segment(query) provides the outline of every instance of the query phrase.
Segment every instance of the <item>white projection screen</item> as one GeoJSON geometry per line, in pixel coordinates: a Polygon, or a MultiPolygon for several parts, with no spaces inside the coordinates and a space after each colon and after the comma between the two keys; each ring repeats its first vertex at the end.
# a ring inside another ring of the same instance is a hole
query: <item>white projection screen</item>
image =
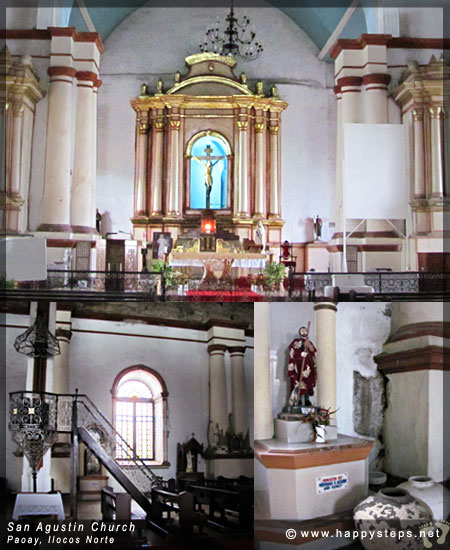
{"type": "Polygon", "coordinates": [[[406,219],[408,202],[407,183],[407,174],[405,128],[400,124],[365,124],[345,123],[344,128],[344,186],[345,218],[350,219],[406,219]]]}

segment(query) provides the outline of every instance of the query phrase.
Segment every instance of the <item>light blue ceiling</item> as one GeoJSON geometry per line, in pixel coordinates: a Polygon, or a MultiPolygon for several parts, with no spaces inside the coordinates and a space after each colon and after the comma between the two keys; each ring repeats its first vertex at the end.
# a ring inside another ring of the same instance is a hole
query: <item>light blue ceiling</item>
{"type": "MultiPolygon", "coordinates": [[[[325,44],[346,11],[345,0],[339,0],[336,7],[290,7],[282,6],[278,8],[289,17],[307,34],[320,50],[325,44]]],[[[99,7],[99,0],[91,0],[91,7],[89,6],[90,0],[85,0],[85,4],[89,10],[89,14],[97,31],[104,41],[118,25],[141,5],[152,4],[147,0],[134,0],[131,6],[125,7],[99,7]]],[[[363,9],[357,9],[354,13],[341,33],[340,38],[357,38],[363,33],[367,32],[366,22],[363,9]]],[[[87,26],[76,3],[75,2],[68,25],[87,32],[87,26]]],[[[272,4],[276,6],[280,0],[272,0],[272,4]]],[[[352,0],[347,0],[349,6],[352,0]]]]}

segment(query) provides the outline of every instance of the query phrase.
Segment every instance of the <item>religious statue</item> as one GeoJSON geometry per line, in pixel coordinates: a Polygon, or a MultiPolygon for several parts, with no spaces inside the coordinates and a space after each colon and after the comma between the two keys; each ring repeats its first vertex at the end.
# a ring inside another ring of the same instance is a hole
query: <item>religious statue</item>
{"type": "Polygon", "coordinates": [[[101,233],[101,228],[102,216],[98,209],[96,209],[96,229],[98,233],[101,233]]]}
{"type": "Polygon", "coordinates": [[[289,346],[289,351],[288,374],[290,381],[290,389],[291,393],[289,399],[289,406],[311,406],[310,398],[314,393],[314,388],[316,384],[316,361],[315,356],[317,351],[315,347],[309,339],[309,323],[307,328],[303,326],[299,329],[299,338],[294,339],[289,346]]]}
{"type": "Polygon", "coordinates": [[[316,215],[313,220],[314,226],[314,234],[315,240],[321,240],[322,230],[322,219],[317,215],[316,215]]]}
{"type": "Polygon", "coordinates": [[[161,233],[157,241],[158,248],[157,251],[157,258],[160,259],[165,259],[165,255],[168,251],[169,243],[165,236],[164,237],[164,233],[161,233]]]}
{"type": "Polygon", "coordinates": [[[255,244],[262,245],[262,250],[264,250],[266,245],[265,228],[263,223],[260,219],[257,223],[255,233],[255,239],[254,237],[255,244]]]}
{"type": "Polygon", "coordinates": [[[205,151],[206,151],[207,157],[202,159],[196,156],[192,157],[204,167],[204,181],[206,189],[206,209],[210,209],[210,196],[212,188],[213,181],[212,174],[213,167],[217,164],[222,157],[217,158],[214,162],[209,158],[212,148],[208,145],[205,151]]]}
{"type": "Polygon", "coordinates": [[[291,254],[291,246],[290,244],[286,239],[281,246],[282,252],[282,262],[283,260],[287,260],[290,258],[291,254]]]}

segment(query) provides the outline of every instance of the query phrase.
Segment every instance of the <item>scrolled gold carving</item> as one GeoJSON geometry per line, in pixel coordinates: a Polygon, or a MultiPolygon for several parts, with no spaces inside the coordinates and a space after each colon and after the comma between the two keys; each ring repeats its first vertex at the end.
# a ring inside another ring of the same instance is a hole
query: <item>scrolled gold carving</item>
{"type": "Polygon", "coordinates": [[[189,66],[205,61],[217,61],[225,64],[231,67],[235,66],[237,62],[233,57],[225,56],[216,53],[208,52],[203,52],[205,53],[195,54],[191,55],[185,58],[185,63],[189,66]]]}

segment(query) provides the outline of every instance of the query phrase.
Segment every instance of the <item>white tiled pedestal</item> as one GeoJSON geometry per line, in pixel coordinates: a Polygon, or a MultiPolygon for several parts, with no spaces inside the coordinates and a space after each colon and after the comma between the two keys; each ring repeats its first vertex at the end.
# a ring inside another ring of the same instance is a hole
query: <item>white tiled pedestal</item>
{"type": "Polygon", "coordinates": [[[273,439],[255,442],[255,517],[262,519],[305,520],[329,515],[350,510],[368,495],[368,458],[373,442],[363,439],[340,435],[336,440],[324,444],[310,443],[288,443],[273,439]],[[322,492],[317,484],[340,476],[345,480],[344,486],[332,487],[322,492]]]}

